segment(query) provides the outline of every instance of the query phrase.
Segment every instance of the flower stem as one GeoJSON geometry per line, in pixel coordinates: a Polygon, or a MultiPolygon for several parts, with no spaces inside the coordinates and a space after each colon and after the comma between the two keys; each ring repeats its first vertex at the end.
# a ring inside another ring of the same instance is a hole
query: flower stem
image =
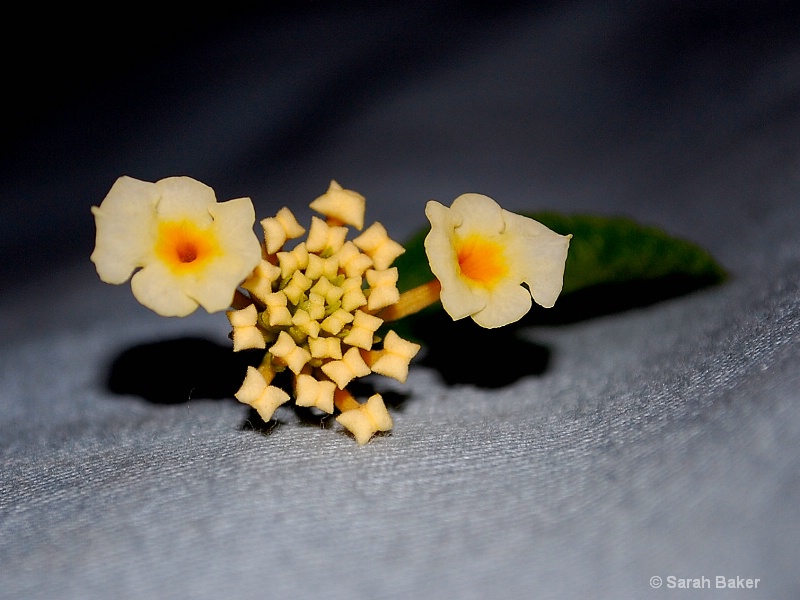
{"type": "Polygon", "coordinates": [[[402,293],[396,303],[383,309],[377,316],[385,321],[393,321],[417,313],[440,300],[441,284],[436,278],[429,282],[402,293]]]}
{"type": "Polygon", "coordinates": [[[334,394],[334,403],[336,408],[341,412],[343,412],[359,408],[361,405],[352,395],[349,391],[337,389],[334,394]]]}

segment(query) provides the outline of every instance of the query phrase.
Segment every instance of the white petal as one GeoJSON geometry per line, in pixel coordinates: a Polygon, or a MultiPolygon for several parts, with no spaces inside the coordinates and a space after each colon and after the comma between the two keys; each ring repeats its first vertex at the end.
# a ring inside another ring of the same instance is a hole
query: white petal
{"type": "Polygon", "coordinates": [[[237,267],[230,266],[236,273],[235,278],[245,279],[261,262],[261,245],[252,227],[255,221],[255,213],[252,203],[249,198],[241,198],[217,204],[210,205],[208,209],[214,220],[213,231],[226,257],[236,257],[241,264],[237,267]]]}
{"type": "Polygon", "coordinates": [[[433,229],[441,228],[452,231],[453,228],[461,224],[462,219],[462,215],[453,211],[449,208],[434,200],[431,200],[426,203],[425,213],[431,223],[433,229]]]}
{"type": "Polygon", "coordinates": [[[529,311],[532,305],[531,294],[523,287],[510,282],[499,285],[492,290],[489,300],[484,308],[472,315],[473,320],[482,327],[489,328],[497,328],[519,320],[529,311]]]}
{"type": "Polygon", "coordinates": [[[462,220],[462,215],[434,201],[428,201],[425,212],[431,224],[431,230],[424,242],[431,270],[443,287],[440,296],[443,307],[450,317],[456,320],[466,317],[485,307],[488,295],[484,290],[473,291],[463,280],[458,271],[458,261],[453,242],[454,229],[462,220]]]}
{"type": "Polygon", "coordinates": [[[460,222],[457,227],[460,236],[468,235],[473,232],[480,233],[486,236],[494,236],[500,233],[505,229],[504,210],[491,198],[482,194],[468,193],[462,195],[455,199],[450,210],[460,215],[460,222]]]}
{"type": "Polygon", "coordinates": [[[548,309],[553,306],[562,289],[565,265],[571,236],[560,235],[534,220],[505,211],[509,235],[513,235],[515,239],[513,251],[519,255],[514,260],[520,267],[523,281],[527,284],[536,303],[548,309]]]}
{"type": "Polygon", "coordinates": [[[130,276],[133,270],[145,264],[152,249],[156,233],[155,207],[160,193],[154,184],[124,176],[118,178],[99,207],[91,207],[96,221],[96,245],[90,259],[95,263],[98,274],[103,281],[112,284],[124,283],[130,276]]]}
{"type": "Polygon", "coordinates": [[[458,320],[471,315],[485,308],[488,302],[489,294],[487,290],[479,288],[471,288],[457,278],[446,283],[440,279],[442,286],[440,297],[443,308],[453,320],[458,320]]]}
{"type": "Polygon", "coordinates": [[[237,269],[240,265],[240,261],[233,257],[225,256],[215,259],[212,263],[197,271],[180,276],[170,275],[186,295],[204,308],[209,313],[225,310],[230,307],[236,288],[242,280],[239,276],[237,269]]]}
{"type": "Polygon", "coordinates": [[[131,280],[132,291],[135,297],[140,303],[163,316],[185,316],[193,312],[197,307],[197,302],[190,298],[181,287],[179,279],[175,278],[163,264],[154,261],[136,273],[131,280]]]}
{"type": "Polygon", "coordinates": [[[206,225],[212,220],[208,210],[209,206],[216,203],[216,198],[213,189],[206,185],[189,177],[170,177],[159,181],[155,183],[161,195],[157,208],[159,219],[164,221],[188,219],[199,225],[206,225]]]}

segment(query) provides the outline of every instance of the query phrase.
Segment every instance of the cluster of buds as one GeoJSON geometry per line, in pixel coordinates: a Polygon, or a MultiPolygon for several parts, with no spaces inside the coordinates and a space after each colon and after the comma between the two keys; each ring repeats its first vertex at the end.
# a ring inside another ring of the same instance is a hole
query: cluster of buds
{"type": "Polygon", "coordinates": [[[265,349],[264,357],[258,367],[249,367],[243,383],[235,395],[238,400],[253,407],[265,422],[272,419],[274,412],[293,397],[296,406],[309,407],[327,414],[337,413],[336,421],[353,434],[358,444],[364,444],[377,432],[391,430],[392,420],[379,393],[360,403],[346,388],[353,380],[376,373],[405,383],[410,362],[421,346],[403,339],[393,331],[378,332],[384,322],[380,312],[397,303],[400,297],[397,287],[398,273],[392,263],[405,249],[389,237],[385,228],[377,221],[364,230],[365,200],[363,196],[332,181],[328,191],[310,204],[310,208],[325,218],[313,216],[305,240],[294,242],[290,249],[286,244],[303,236],[307,232],[286,206],[274,216],[260,220],[264,235],[261,261],[241,286],[245,292],[237,292],[233,310],[228,311],[234,350],[265,349]],[[273,385],[276,375],[284,372],[289,373],[289,381],[283,386],[273,385]],[[349,225],[362,232],[348,241],[349,225]]]}

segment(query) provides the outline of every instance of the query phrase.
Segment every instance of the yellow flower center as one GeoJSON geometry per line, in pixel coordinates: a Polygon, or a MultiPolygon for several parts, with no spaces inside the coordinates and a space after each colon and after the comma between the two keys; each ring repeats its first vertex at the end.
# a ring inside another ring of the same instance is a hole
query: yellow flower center
{"type": "Polygon", "coordinates": [[[155,250],[158,257],[174,272],[184,272],[201,268],[206,264],[208,260],[220,252],[217,241],[212,233],[189,221],[181,221],[177,222],[165,222],[159,224],[155,250]]]}
{"type": "Polygon", "coordinates": [[[458,242],[456,248],[457,258],[461,273],[465,277],[487,288],[491,288],[508,273],[508,266],[502,245],[476,234],[472,234],[458,242]]]}

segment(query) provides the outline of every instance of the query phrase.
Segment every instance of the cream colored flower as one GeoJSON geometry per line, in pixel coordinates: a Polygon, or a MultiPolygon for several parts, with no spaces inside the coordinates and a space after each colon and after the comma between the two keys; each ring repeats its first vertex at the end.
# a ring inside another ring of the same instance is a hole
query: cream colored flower
{"type": "Polygon", "coordinates": [[[552,307],[561,291],[570,235],[561,236],[534,220],[505,210],[489,197],[478,194],[465,194],[458,197],[449,208],[435,201],[428,201],[426,213],[432,228],[424,242],[432,272],[441,283],[441,299],[443,307],[455,321],[470,315],[476,323],[487,328],[499,327],[519,320],[532,306],[531,298],[544,307],[552,307]]]}
{"type": "Polygon", "coordinates": [[[131,278],[132,292],[139,302],[163,316],[187,316],[200,305],[209,312],[225,310],[230,306],[235,290],[261,261],[261,246],[252,228],[255,220],[254,210],[249,197],[218,203],[211,188],[189,177],[172,177],[152,183],[128,177],[119,177],[99,207],[92,207],[97,229],[95,249],[91,256],[101,279],[107,283],[120,284],[131,278]]]}

